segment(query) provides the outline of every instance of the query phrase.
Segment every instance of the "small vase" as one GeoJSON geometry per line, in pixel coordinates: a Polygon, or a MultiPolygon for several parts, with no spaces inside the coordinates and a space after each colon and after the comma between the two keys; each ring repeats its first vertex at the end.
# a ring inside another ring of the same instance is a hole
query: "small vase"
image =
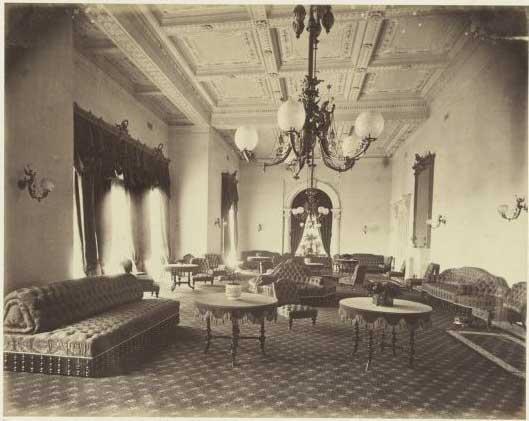
{"type": "Polygon", "coordinates": [[[373,294],[372,299],[373,299],[373,303],[377,306],[393,306],[393,297],[390,296],[385,294],[373,294]]]}
{"type": "Polygon", "coordinates": [[[225,287],[225,293],[228,299],[233,300],[239,299],[242,294],[242,286],[238,283],[227,283],[225,287]]]}

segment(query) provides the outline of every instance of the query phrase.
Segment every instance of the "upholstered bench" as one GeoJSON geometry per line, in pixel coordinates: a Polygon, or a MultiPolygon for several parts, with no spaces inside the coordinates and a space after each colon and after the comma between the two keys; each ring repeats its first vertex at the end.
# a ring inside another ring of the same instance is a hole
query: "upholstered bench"
{"type": "Polygon", "coordinates": [[[133,356],[143,356],[147,348],[152,348],[170,337],[179,321],[179,302],[171,299],[143,299],[143,285],[132,274],[92,277],[52,283],[41,287],[22,288],[11,292],[4,298],[4,370],[93,377],[111,374],[124,368],[126,362],[133,356]]]}

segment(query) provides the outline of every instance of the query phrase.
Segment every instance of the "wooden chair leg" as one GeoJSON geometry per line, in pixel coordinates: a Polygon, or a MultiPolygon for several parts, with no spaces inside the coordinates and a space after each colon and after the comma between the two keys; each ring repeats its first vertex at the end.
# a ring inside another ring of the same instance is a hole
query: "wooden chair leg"
{"type": "Polygon", "coordinates": [[[292,330],[293,320],[293,318],[291,317],[289,317],[289,330],[292,330]]]}
{"type": "Polygon", "coordinates": [[[316,323],[317,316],[316,315],[312,317],[312,325],[314,326],[316,323]]]}

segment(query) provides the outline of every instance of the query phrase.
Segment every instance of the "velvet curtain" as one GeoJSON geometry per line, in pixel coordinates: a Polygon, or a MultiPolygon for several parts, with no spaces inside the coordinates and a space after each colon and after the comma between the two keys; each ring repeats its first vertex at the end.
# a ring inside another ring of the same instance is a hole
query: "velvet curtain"
{"type": "MultiPolygon", "coordinates": [[[[320,221],[321,225],[319,230],[324,248],[328,256],[330,256],[330,249],[332,233],[332,211],[330,211],[328,215],[322,217],[320,221]]],[[[304,231],[304,228],[300,226],[300,220],[293,215],[291,215],[290,228],[291,226],[290,239],[291,251],[294,255],[299,245],[304,231]]],[[[326,193],[320,190],[316,190],[317,192],[315,199],[316,199],[317,207],[322,206],[332,210],[332,202],[326,193]]],[[[306,190],[304,190],[295,197],[292,203],[292,208],[303,207],[307,201],[306,190]]]]}
{"type": "Polygon", "coordinates": [[[237,172],[232,173],[222,173],[221,188],[221,217],[222,221],[227,223],[227,225],[221,227],[224,231],[223,240],[223,247],[225,256],[236,253],[238,245],[237,243],[238,237],[238,203],[237,172]],[[229,214],[231,208],[233,208],[234,216],[233,221],[230,221],[229,214]],[[231,245],[230,232],[234,232],[234,244],[231,245]]]}
{"type": "Polygon", "coordinates": [[[126,129],[112,126],[74,105],[74,181],[76,212],[84,271],[88,275],[105,274],[105,260],[109,254],[110,235],[112,222],[108,211],[111,180],[119,176],[123,179],[123,185],[130,199],[131,224],[133,249],[131,257],[140,271],[145,269],[145,262],[152,252],[151,245],[150,225],[147,198],[151,189],[159,189],[165,200],[161,202],[163,219],[160,225],[164,258],[169,258],[168,244],[167,203],[170,187],[168,160],[164,158],[161,147],[152,149],[131,138],[126,129]]]}

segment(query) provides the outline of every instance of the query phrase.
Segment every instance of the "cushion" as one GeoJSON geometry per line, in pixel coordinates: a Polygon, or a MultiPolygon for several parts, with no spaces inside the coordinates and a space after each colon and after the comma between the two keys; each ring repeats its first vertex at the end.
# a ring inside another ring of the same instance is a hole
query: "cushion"
{"type": "Polygon", "coordinates": [[[79,279],[56,282],[43,286],[37,286],[18,289],[9,293],[4,300],[4,333],[23,333],[28,334],[49,331],[105,311],[119,305],[141,300],[143,295],[143,286],[131,273],[112,276],[87,277],[79,279]]]}
{"type": "Polygon", "coordinates": [[[316,308],[305,305],[299,304],[289,304],[282,306],[277,309],[278,314],[285,317],[290,318],[290,317],[295,318],[313,317],[317,316],[318,312],[316,308]]]}
{"type": "Polygon", "coordinates": [[[171,299],[146,299],[139,301],[131,302],[58,329],[48,332],[43,332],[31,335],[23,334],[4,334],[4,351],[78,357],[94,357],[142,332],[179,313],[179,302],[171,299]]]}

